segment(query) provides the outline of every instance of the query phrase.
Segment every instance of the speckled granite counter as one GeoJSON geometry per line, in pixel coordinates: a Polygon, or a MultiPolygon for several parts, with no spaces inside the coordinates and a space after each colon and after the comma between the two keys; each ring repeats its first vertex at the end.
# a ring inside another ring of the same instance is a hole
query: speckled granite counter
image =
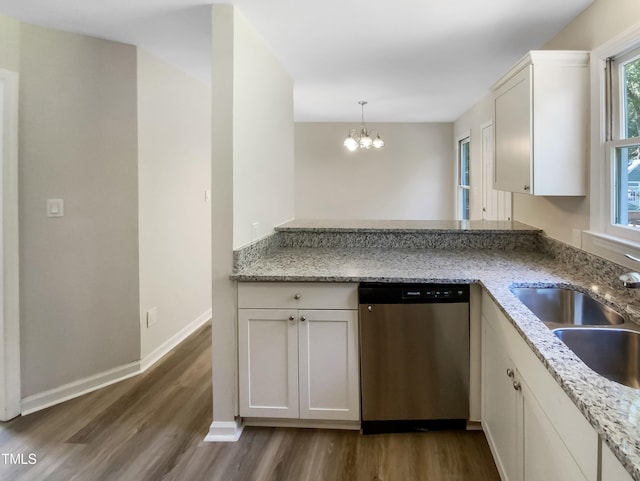
{"type": "Polygon", "coordinates": [[[425,231],[433,232],[470,231],[499,232],[512,231],[523,231],[538,232],[540,230],[518,222],[504,221],[489,221],[429,220],[316,220],[296,219],[276,227],[277,232],[314,232],[318,233],[335,232],[373,232],[377,233],[384,232],[416,232],[425,233],[425,231]]]}
{"type": "Polygon", "coordinates": [[[272,249],[254,261],[239,269],[232,277],[239,281],[279,281],[352,282],[368,281],[481,283],[544,365],[613,451],[635,480],[640,481],[640,391],[609,381],[590,370],[534,315],[510,292],[510,285],[574,286],[613,306],[629,320],[639,322],[637,293],[617,287],[617,275],[625,269],[580,252],[570,252],[575,258],[567,260],[569,247],[549,240],[534,252],[520,249],[509,250],[358,248],[331,248],[283,247],[272,249]],[[550,253],[548,244],[553,244],[554,252],[550,253]]]}

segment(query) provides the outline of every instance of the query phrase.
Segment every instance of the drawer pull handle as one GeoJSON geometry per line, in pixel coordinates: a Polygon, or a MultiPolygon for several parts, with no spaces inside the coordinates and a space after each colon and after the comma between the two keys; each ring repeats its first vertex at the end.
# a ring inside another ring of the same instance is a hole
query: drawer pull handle
{"type": "Polygon", "coordinates": [[[301,297],[302,296],[298,293],[297,292],[294,296],[295,301],[296,300],[299,300],[301,297]]]}

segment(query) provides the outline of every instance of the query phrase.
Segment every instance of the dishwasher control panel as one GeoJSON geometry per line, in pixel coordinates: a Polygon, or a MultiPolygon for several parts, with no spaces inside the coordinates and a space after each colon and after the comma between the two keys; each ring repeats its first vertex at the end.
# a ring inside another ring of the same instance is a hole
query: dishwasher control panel
{"type": "Polygon", "coordinates": [[[405,300],[417,299],[421,300],[438,299],[461,299],[465,297],[465,290],[461,288],[456,287],[450,288],[452,287],[419,287],[417,288],[404,288],[402,291],[402,299],[405,300]]]}
{"type": "Polygon", "coordinates": [[[417,303],[469,302],[469,284],[430,284],[400,283],[362,283],[359,288],[359,303],[374,304],[417,303]]]}

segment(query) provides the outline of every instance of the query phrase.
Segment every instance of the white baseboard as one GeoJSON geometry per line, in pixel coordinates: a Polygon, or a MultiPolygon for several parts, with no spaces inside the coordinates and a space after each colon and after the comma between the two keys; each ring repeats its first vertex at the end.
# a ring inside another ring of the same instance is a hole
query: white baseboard
{"type": "Polygon", "coordinates": [[[153,365],[160,359],[178,345],[185,339],[210,319],[212,315],[212,310],[210,308],[163,343],[146,356],[140,361],[140,372],[146,371],[149,367],[153,365]]]}
{"type": "Polygon", "coordinates": [[[204,439],[205,442],[234,442],[238,441],[242,433],[244,426],[241,420],[237,420],[228,422],[212,422],[208,435],[204,439]]]}
{"type": "Polygon", "coordinates": [[[96,374],[22,399],[21,406],[21,414],[26,415],[83,395],[124,380],[144,372],[211,318],[211,309],[209,309],[170,338],[143,359],[96,374]]]}
{"type": "Polygon", "coordinates": [[[23,398],[21,412],[23,416],[80,396],[134,376],[140,373],[140,362],[134,362],[129,364],[122,366],[66,384],[62,386],[23,398]]]}

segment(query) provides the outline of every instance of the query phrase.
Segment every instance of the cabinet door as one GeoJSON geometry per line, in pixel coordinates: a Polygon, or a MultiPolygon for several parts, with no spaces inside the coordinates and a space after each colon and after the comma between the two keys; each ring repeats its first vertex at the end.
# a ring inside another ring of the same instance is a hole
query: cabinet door
{"type": "Polygon", "coordinates": [[[299,414],[298,403],[298,353],[297,314],[295,310],[259,309],[238,309],[238,321],[239,389],[240,416],[248,417],[297,418],[299,414]]]}
{"type": "Polygon", "coordinates": [[[522,474],[522,446],[519,440],[520,431],[518,422],[521,414],[521,409],[522,398],[513,386],[515,370],[509,356],[500,331],[493,328],[488,320],[483,315],[482,322],[483,326],[482,339],[482,425],[499,472],[503,481],[520,481],[522,474]]]}
{"type": "Polygon", "coordinates": [[[626,470],[615,456],[609,447],[602,440],[602,457],[601,476],[599,479],[606,481],[632,481],[632,477],[626,470]]]}
{"type": "Polygon", "coordinates": [[[304,419],[359,420],[359,380],[357,342],[357,310],[300,310],[298,323],[299,347],[300,417],[304,419]]]}
{"type": "Polygon", "coordinates": [[[586,481],[587,479],[580,469],[552,424],[543,411],[525,382],[519,378],[522,395],[524,399],[523,424],[524,448],[524,481],[586,481]]]}
{"type": "Polygon", "coordinates": [[[532,151],[532,116],[531,65],[523,69],[497,91],[494,98],[495,112],[495,174],[494,189],[522,193],[533,193],[534,187],[531,183],[532,151]]]}

